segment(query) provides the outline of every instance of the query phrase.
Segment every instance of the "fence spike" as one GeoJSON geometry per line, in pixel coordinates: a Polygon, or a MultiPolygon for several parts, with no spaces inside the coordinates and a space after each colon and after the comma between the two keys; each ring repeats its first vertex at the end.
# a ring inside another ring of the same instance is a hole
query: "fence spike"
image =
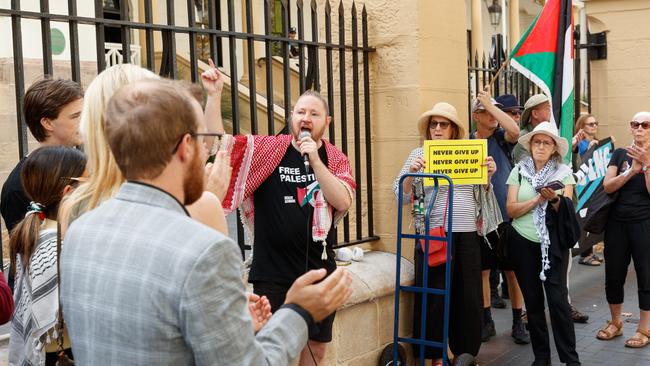
{"type": "Polygon", "coordinates": [[[310,5],[313,11],[317,11],[317,5],[316,0],[311,0],[311,1],[310,5]]]}
{"type": "Polygon", "coordinates": [[[326,15],[330,15],[331,13],[331,8],[330,1],[328,0],[326,0],[325,5],[325,11],[326,15]]]}

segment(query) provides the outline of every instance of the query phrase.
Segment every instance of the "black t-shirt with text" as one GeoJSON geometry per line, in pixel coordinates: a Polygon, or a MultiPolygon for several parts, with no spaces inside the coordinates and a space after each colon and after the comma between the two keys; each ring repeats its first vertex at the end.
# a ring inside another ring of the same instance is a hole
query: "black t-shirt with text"
{"type": "MultiPolygon", "coordinates": [[[[249,276],[249,282],[271,282],[288,285],[308,270],[324,268],[330,273],[336,268],[332,246],[334,242],[333,229],[329,232],[327,240],[328,260],[321,260],[322,244],[313,242],[311,234],[312,230],[313,205],[307,203],[301,207],[302,200],[308,192],[306,188],[317,179],[312,170],[306,175],[303,157],[290,145],[282,160],[273,172],[254,193],[255,216],[254,221],[254,243],[252,267],[249,276]]],[[[320,159],[327,165],[327,155],[324,144],[318,151],[320,159]]]]}
{"type": "MultiPolygon", "coordinates": [[[[647,189],[645,181],[645,174],[642,172],[630,178],[618,191],[618,197],[615,204],[611,208],[610,218],[620,221],[632,221],[647,220],[650,216],[650,194],[647,189]]],[[[632,159],[627,154],[627,150],[620,148],[614,151],[610,161],[609,166],[616,166],[618,169],[618,175],[622,174],[632,166],[632,159]]]]}
{"type": "Polygon", "coordinates": [[[30,200],[26,195],[23,189],[21,181],[21,172],[25,159],[23,157],[11,172],[4,184],[0,196],[0,212],[9,231],[10,231],[24,218],[28,208],[30,200]]]}

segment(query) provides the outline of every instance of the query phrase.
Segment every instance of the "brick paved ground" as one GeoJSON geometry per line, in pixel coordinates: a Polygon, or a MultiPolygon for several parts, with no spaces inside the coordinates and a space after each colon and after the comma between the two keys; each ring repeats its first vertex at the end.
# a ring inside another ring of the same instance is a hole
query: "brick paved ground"
{"type": "MultiPolygon", "coordinates": [[[[575,324],[577,349],[583,365],[650,366],[650,346],[643,349],[632,349],[624,347],[624,340],[633,335],[636,328],[639,315],[636,287],[635,273],[631,265],[625,288],[625,303],[623,312],[633,314],[624,322],[624,335],[609,341],[600,341],[595,338],[598,329],[610,318],[604,291],[604,265],[597,267],[578,265],[575,258],[570,281],[570,294],[574,305],[580,310],[590,316],[589,322],[585,324],[575,324]]],[[[492,338],[489,342],[482,344],[478,359],[480,365],[501,366],[528,366],[534,361],[531,345],[515,345],[510,335],[510,327],[512,323],[511,310],[508,303],[508,309],[493,309],[497,330],[497,336],[492,338]]],[[[561,365],[554,346],[552,346],[553,357],[552,361],[554,365],[561,365]]],[[[553,342],[549,323],[549,331],[551,335],[551,345],[553,342]]]]}

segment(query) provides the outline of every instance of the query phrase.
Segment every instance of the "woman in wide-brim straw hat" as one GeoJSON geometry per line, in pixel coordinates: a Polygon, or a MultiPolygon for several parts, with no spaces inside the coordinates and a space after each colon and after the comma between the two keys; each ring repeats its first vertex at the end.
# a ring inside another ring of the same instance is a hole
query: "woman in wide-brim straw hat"
{"type": "Polygon", "coordinates": [[[514,166],[508,179],[507,209],[512,221],[509,239],[511,261],[526,304],[531,343],[535,357],[535,365],[550,365],[551,355],[544,306],[544,292],[546,294],[554,337],[560,360],[568,365],[580,365],[575,346],[575,333],[568,300],[567,273],[570,249],[578,239],[569,233],[579,233],[571,199],[575,183],[571,168],[561,161],[568,151],[568,141],[559,136],[556,124],[543,121],[530,132],[520,137],[519,142],[530,154],[514,166]],[[565,188],[560,188],[556,181],[561,182],[565,188]]]}
{"type": "MultiPolygon", "coordinates": [[[[452,255],[454,264],[452,268],[449,331],[449,344],[452,352],[457,355],[465,353],[477,355],[481,344],[481,315],[482,303],[480,238],[477,233],[476,218],[476,204],[474,196],[474,185],[455,185],[453,199],[454,207],[452,225],[453,251],[452,255]]],[[[458,117],[456,108],[447,103],[439,102],[419,117],[417,125],[422,140],[450,140],[465,139],[466,130],[458,117]]],[[[402,203],[413,203],[413,222],[417,233],[424,233],[424,208],[432,197],[433,187],[424,187],[422,178],[409,178],[404,179],[402,203]]],[[[442,342],[444,303],[441,296],[430,296],[427,300],[427,316],[426,335],[427,339],[442,342]]],[[[425,167],[423,147],[420,146],[411,151],[393,186],[395,194],[399,194],[399,179],[403,174],[421,172],[425,167]]],[[[442,226],[447,227],[445,211],[448,194],[448,187],[442,185],[430,218],[430,228],[442,226]]],[[[432,288],[445,288],[445,263],[428,269],[428,285],[432,288]]],[[[423,286],[423,266],[428,263],[419,241],[415,248],[416,286],[423,286]]],[[[414,336],[419,338],[420,330],[421,298],[416,295],[414,315],[414,336]]],[[[425,346],[424,358],[435,360],[433,365],[441,365],[442,350],[425,346]]],[[[496,170],[496,165],[489,156],[485,163],[490,177],[496,170]]],[[[414,354],[419,358],[419,347],[414,347],[414,354]]]]}

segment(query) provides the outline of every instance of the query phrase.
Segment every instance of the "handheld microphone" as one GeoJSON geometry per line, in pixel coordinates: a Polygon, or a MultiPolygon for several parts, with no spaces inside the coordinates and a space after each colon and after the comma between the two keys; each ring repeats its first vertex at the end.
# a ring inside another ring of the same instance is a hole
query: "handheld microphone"
{"type": "MultiPolygon", "coordinates": [[[[308,154],[304,154],[303,157],[305,168],[306,174],[309,174],[309,166],[310,168],[309,158],[308,154]]],[[[306,137],[311,137],[311,135],[310,131],[304,130],[299,134],[299,138],[300,140],[306,137]]]]}

